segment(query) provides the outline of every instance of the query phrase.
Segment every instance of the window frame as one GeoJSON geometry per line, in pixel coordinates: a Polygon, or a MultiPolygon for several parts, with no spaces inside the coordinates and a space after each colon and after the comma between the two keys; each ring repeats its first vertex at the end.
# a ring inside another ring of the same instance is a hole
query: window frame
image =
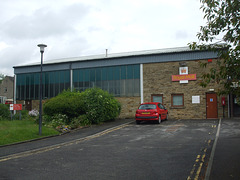
{"type": "Polygon", "coordinates": [[[163,102],[164,98],[163,100],[163,94],[151,94],[151,102],[153,102],[153,97],[155,96],[162,97],[162,102],[158,102],[162,104],[163,104],[164,100],[163,102]]]}
{"type": "Polygon", "coordinates": [[[182,93],[173,93],[175,94],[171,94],[171,107],[184,107],[184,94],[182,93]],[[174,105],[173,102],[173,97],[175,96],[182,96],[182,105],[174,105]]]}

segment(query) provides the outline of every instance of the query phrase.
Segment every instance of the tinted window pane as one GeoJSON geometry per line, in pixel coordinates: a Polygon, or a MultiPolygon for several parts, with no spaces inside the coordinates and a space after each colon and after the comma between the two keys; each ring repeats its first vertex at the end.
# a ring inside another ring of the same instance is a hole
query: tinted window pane
{"type": "Polygon", "coordinates": [[[73,70],[73,82],[79,82],[79,77],[78,79],[79,74],[78,76],[79,70],[73,70]]]}
{"type": "Polygon", "coordinates": [[[97,68],[96,71],[96,81],[101,81],[101,68],[97,68]]]}
{"type": "Polygon", "coordinates": [[[128,67],[127,65],[127,79],[133,79],[133,66],[129,65],[128,67]]]}
{"type": "Polygon", "coordinates": [[[113,79],[116,80],[120,80],[120,67],[114,67],[113,70],[113,79]]]}
{"type": "Polygon", "coordinates": [[[121,69],[121,79],[126,79],[126,66],[121,66],[120,71],[121,69]]]}
{"type": "Polygon", "coordinates": [[[108,67],[107,70],[107,79],[109,80],[113,80],[113,67],[108,67]]]}
{"type": "Polygon", "coordinates": [[[153,102],[158,102],[162,103],[162,96],[152,96],[153,102]]]}
{"type": "Polygon", "coordinates": [[[183,96],[181,95],[174,95],[173,98],[173,106],[182,106],[183,104],[183,96]]]}
{"type": "Polygon", "coordinates": [[[133,66],[134,72],[134,79],[140,79],[140,65],[135,65],[133,66]]]}
{"type": "Polygon", "coordinates": [[[90,79],[90,70],[88,69],[83,70],[84,72],[84,81],[89,81],[90,79]]]}
{"type": "Polygon", "coordinates": [[[105,81],[107,80],[107,68],[102,68],[102,80],[105,81]]]}
{"type": "Polygon", "coordinates": [[[139,109],[146,110],[152,109],[156,109],[156,105],[154,104],[144,104],[140,106],[139,109]]]}
{"type": "Polygon", "coordinates": [[[90,69],[90,81],[95,81],[95,69],[90,69]]]}

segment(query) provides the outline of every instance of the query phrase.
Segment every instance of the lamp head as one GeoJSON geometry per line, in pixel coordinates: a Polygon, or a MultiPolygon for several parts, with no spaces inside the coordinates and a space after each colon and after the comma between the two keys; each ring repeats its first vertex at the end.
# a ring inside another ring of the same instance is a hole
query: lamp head
{"type": "Polygon", "coordinates": [[[40,52],[44,52],[44,48],[48,46],[44,44],[38,44],[38,47],[40,47],[40,52]]]}

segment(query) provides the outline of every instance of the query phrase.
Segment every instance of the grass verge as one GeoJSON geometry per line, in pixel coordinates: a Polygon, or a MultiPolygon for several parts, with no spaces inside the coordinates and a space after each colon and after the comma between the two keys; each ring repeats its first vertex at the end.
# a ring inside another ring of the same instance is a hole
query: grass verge
{"type": "Polygon", "coordinates": [[[0,145],[5,145],[20,142],[33,139],[59,134],[59,132],[52,128],[48,127],[42,126],[42,134],[43,135],[39,136],[39,128],[38,124],[34,123],[36,122],[32,120],[15,120],[11,121],[3,120],[4,121],[0,121],[0,145]]]}

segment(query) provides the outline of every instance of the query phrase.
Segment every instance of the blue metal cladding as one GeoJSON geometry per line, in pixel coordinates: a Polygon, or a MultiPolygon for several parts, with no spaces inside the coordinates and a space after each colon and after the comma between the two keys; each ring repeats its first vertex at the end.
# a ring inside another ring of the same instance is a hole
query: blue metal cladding
{"type": "MultiPolygon", "coordinates": [[[[156,63],[167,62],[184,61],[197,60],[218,58],[218,56],[217,52],[207,51],[186,51],[188,52],[168,53],[156,54],[148,55],[130,56],[126,57],[108,58],[87,60],[83,61],[84,60],[71,62],[66,61],[61,63],[49,64],[43,64],[43,71],[50,71],[67,70],[74,69],[91,68],[104,67],[113,66],[130,65],[135,64],[156,63]]],[[[40,72],[40,65],[36,65],[34,66],[33,66],[14,67],[14,73],[17,74],[35,72],[40,72]]]]}

